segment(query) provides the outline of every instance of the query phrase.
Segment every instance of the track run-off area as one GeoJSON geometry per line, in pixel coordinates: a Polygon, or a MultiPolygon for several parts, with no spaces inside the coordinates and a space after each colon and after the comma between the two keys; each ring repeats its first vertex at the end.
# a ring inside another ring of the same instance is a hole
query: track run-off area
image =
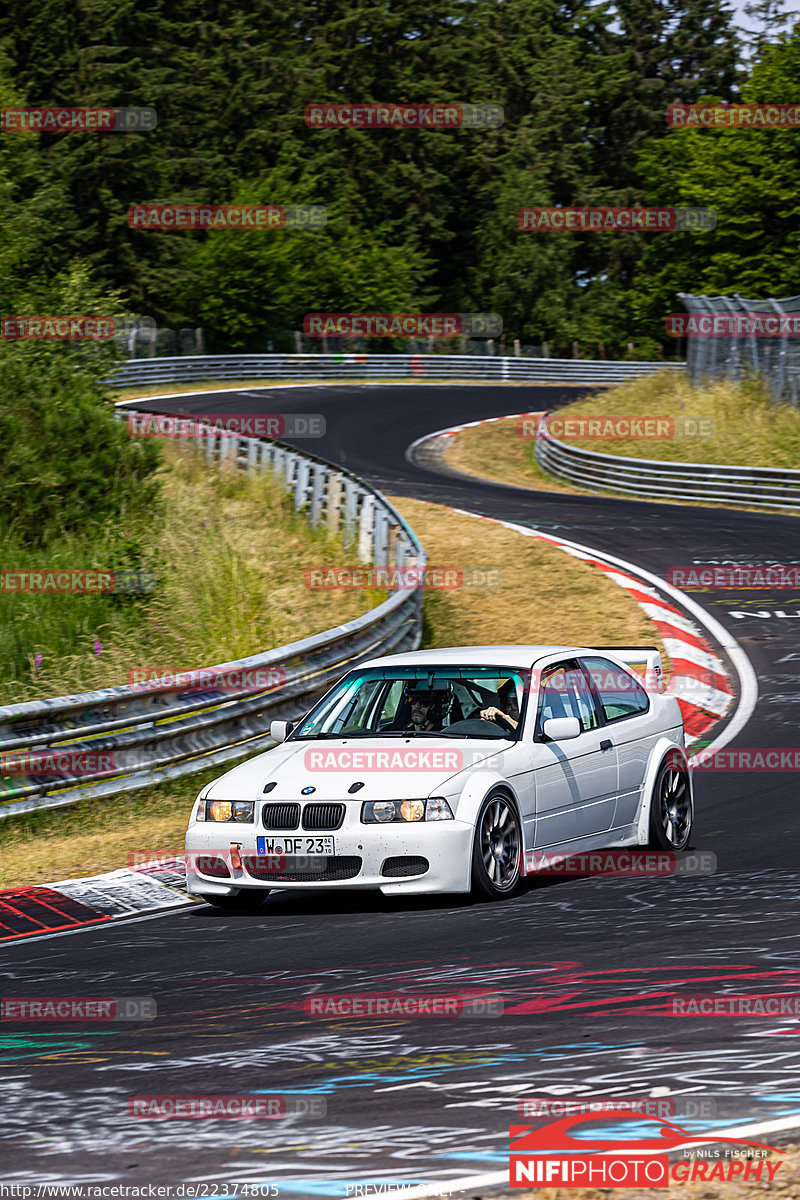
{"type": "MultiPolygon", "coordinates": [[[[669,1119],[694,1133],[714,1129],[779,1145],[800,1129],[800,1018],[672,1016],[674,996],[800,992],[800,872],[797,777],[791,772],[718,773],[697,771],[694,848],[716,854],[716,874],[641,878],[554,878],[529,884],[513,901],[485,905],[460,896],[394,901],[366,893],[276,893],[259,914],[230,916],[203,905],[0,946],[5,995],[150,996],[158,1005],[155,1019],[111,1024],[3,1023],[2,1100],[6,1133],[0,1148],[0,1176],[7,1183],[207,1183],[216,1196],[245,1181],[272,1185],[281,1196],[351,1196],[401,1183],[422,1193],[500,1186],[508,1171],[508,1131],[525,1096],[663,1097],[675,1106],[669,1119]],[[434,988],[445,994],[469,986],[501,996],[503,1015],[428,1019],[310,1016],[302,1003],[310,993],[421,992],[434,988]],[[138,1095],[243,1094],[296,1097],[295,1113],[272,1119],[190,1121],[132,1116],[128,1101],[138,1095]]],[[[485,418],[555,407],[586,394],[587,388],[412,384],[240,388],[131,402],[156,412],[231,413],[321,413],[326,436],[295,445],[346,467],[391,495],[416,497],[575,542],[663,580],[669,568],[696,562],[797,562],[799,521],[780,515],[521,489],[443,472],[411,445],[444,428],[485,418]]],[[[738,694],[728,721],[728,747],[797,748],[800,705],[800,594],[763,591],[745,608],[738,593],[706,591],[691,597],[730,644],[715,644],[738,694]]],[[[519,630],[518,641],[536,643],[536,628],[519,630]]]]}

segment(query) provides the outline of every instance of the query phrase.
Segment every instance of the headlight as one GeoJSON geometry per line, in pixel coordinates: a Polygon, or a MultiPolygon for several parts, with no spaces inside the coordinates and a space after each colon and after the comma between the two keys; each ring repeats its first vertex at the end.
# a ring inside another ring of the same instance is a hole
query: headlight
{"type": "Polygon", "coordinates": [[[415,799],[366,802],[362,808],[362,823],[417,822],[427,820],[453,819],[453,815],[446,801],[442,798],[435,798],[431,800],[415,799]]]}
{"type": "Polygon", "coordinates": [[[232,801],[211,800],[205,802],[205,819],[216,822],[224,822],[253,823],[254,817],[254,801],[232,801]]]}
{"type": "Polygon", "coordinates": [[[373,821],[381,823],[387,823],[395,820],[395,805],[393,801],[386,802],[377,802],[370,804],[364,805],[364,819],[368,821],[373,821]]]}

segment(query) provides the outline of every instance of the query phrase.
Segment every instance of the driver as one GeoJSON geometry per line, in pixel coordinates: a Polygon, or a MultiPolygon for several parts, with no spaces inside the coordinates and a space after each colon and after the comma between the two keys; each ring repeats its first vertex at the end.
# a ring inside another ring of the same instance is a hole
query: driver
{"type": "Polygon", "coordinates": [[[411,714],[411,722],[406,728],[414,732],[437,731],[442,729],[444,719],[449,713],[452,705],[453,695],[452,686],[445,682],[436,682],[429,687],[421,683],[413,683],[406,688],[406,696],[409,702],[411,714]]]}
{"type": "Polygon", "coordinates": [[[520,713],[515,684],[513,679],[508,679],[502,684],[497,693],[499,706],[490,706],[481,710],[480,715],[483,720],[497,721],[501,725],[509,725],[516,730],[518,726],[520,713]]]}

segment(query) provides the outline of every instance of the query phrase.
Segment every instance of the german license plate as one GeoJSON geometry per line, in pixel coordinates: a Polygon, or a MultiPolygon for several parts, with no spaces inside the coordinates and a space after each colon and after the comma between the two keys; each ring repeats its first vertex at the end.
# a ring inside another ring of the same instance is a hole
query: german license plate
{"type": "Polygon", "coordinates": [[[333,856],[335,852],[335,845],[333,836],[317,836],[273,837],[257,836],[257,849],[258,855],[305,856],[333,856]]]}

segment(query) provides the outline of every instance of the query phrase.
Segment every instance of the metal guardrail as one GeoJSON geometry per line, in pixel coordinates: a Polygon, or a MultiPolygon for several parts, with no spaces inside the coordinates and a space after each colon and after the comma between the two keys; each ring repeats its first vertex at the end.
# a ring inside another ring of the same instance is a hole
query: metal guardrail
{"type": "Polygon", "coordinates": [[[217,356],[184,356],[172,358],[129,360],[108,379],[113,387],[143,386],[166,382],[195,381],[205,379],[269,379],[300,380],[423,379],[427,381],[467,380],[508,383],[566,383],[604,386],[623,382],[628,379],[666,369],[683,370],[685,363],[555,359],[540,359],[500,356],[421,355],[331,354],[260,354],[217,356]]]}
{"type": "Polygon", "coordinates": [[[585,488],[595,488],[651,498],[676,498],[693,501],[775,508],[800,509],[800,470],[793,470],[651,460],[616,456],[588,450],[564,443],[551,435],[544,419],[538,427],[535,452],[539,465],[554,476],[585,488]]]}
{"type": "MultiPolygon", "coordinates": [[[[7,774],[0,779],[0,817],[70,804],[84,798],[116,794],[213,766],[272,746],[268,731],[270,719],[298,717],[351,666],[376,655],[418,648],[421,636],[422,590],[402,590],[362,616],[315,636],[236,661],[203,669],[215,675],[240,678],[258,669],[265,684],[280,671],[286,680],[258,691],[187,687],[185,677],[154,692],[132,685],[0,707],[0,755],[82,752],[113,757],[113,768],[62,777],[7,774]]],[[[213,434],[200,440],[209,459],[231,462],[248,471],[271,471],[294,495],[295,508],[307,510],[310,525],[341,532],[345,544],[353,546],[360,561],[382,566],[426,565],[426,554],[410,527],[381,494],[348,471],[277,442],[213,434]]]]}

